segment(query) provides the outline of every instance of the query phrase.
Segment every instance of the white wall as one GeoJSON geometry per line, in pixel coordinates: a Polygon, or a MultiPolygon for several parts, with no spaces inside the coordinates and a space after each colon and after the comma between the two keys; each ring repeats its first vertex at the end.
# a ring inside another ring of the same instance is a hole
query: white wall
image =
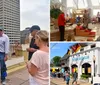
{"type": "MultiPolygon", "coordinates": [[[[69,68],[70,66],[70,72],[71,70],[71,65],[76,64],[78,67],[78,79],[80,79],[80,75],[82,74],[82,65],[85,63],[89,63],[91,66],[91,75],[94,75],[94,69],[93,56],[97,57],[96,58],[95,63],[95,72],[96,76],[98,74],[100,74],[100,56],[99,58],[100,54],[100,50],[98,49],[93,49],[95,50],[87,51],[85,56],[85,52],[81,53],[82,54],[73,55],[73,57],[70,57],[69,68]],[[80,59],[83,57],[87,59],[82,59],[84,60],[80,59]],[[79,60],[74,60],[74,61],[71,59],[77,59],[79,60]],[[80,55],[80,56],[79,57],[79,55],[80,55]]],[[[88,50],[89,46],[88,45],[85,49],[87,48],[88,50]]]]}

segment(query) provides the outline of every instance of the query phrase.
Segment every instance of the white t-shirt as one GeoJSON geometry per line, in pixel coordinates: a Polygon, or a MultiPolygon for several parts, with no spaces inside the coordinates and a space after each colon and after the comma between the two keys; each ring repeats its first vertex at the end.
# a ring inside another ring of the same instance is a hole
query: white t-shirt
{"type": "MultiPolygon", "coordinates": [[[[49,85],[49,53],[39,50],[37,50],[32,56],[31,60],[29,61],[33,64],[39,69],[36,75],[30,77],[32,77],[31,80],[33,77],[33,81],[38,83],[36,84],[30,84],[33,85],[49,85]]],[[[32,83],[32,82],[31,81],[31,83],[32,83]]]]}

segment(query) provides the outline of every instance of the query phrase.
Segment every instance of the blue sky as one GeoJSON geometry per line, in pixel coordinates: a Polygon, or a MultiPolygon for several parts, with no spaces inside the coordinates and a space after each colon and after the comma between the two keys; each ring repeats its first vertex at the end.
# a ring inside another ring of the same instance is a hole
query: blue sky
{"type": "Polygon", "coordinates": [[[50,43],[50,59],[51,59],[56,56],[60,56],[63,57],[66,53],[70,46],[74,45],[76,43],[73,43],[69,42],[71,43],[64,42],[62,43],[59,42],[55,43],[50,43]]]}

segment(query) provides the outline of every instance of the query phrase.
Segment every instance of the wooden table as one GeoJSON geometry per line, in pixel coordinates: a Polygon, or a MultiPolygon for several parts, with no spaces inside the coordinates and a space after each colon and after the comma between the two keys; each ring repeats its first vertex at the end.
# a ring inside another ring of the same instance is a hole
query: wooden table
{"type": "MultiPolygon", "coordinates": [[[[50,35],[50,41],[60,41],[60,34],[59,29],[54,29],[56,30],[51,30],[50,35]]],[[[74,40],[74,29],[67,29],[66,27],[65,32],[64,39],[68,40],[69,42],[68,37],[69,35],[72,39],[73,37],[73,42],[74,40]]]]}

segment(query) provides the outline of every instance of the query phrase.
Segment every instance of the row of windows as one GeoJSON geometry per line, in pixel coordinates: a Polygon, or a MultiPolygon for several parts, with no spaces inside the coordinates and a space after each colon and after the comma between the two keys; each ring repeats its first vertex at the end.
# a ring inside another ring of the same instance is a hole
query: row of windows
{"type": "MultiPolygon", "coordinates": [[[[21,14],[19,12],[15,12],[11,11],[11,12],[4,11],[4,15],[10,15],[15,16],[19,16],[21,14]]],[[[2,11],[2,13],[3,13],[3,12],[2,11]]]]}
{"type": "Polygon", "coordinates": [[[15,25],[17,26],[11,25],[7,25],[9,26],[4,26],[5,29],[12,29],[10,28],[17,29],[21,27],[19,26],[15,25]]]}
{"type": "Polygon", "coordinates": [[[18,24],[16,23],[20,24],[20,20],[16,20],[16,21],[8,19],[9,20],[5,19],[7,20],[4,20],[4,24],[8,23],[7,24],[9,23],[12,24],[18,24]]]}
{"type": "Polygon", "coordinates": [[[19,8],[13,8],[9,7],[11,8],[4,7],[4,12],[6,10],[8,12],[12,12],[10,11],[15,12],[17,13],[19,10],[19,8]]]}
{"type": "Polygon", "coordinates": [[[19,37],[9,37],[11,40],[20,39],[20,35],[19,37]]]}
{"type": "Polygon", "coordinates": [[[17,18],[13,17],[15,18],[11,17],[4,17],[4,20],[7,20],[18,21],[20,20],[20,17],[15,17],[17,18]]]}
{"type": "Polygon", "coordinates": [[[20,36],[20,33],[17,31],[15,31],[19,33],[15,33],[14,31],[5,31],[6,34],[13,37],[14,36],[20,36]]]}
{"type": "MultiPolygon", "coordinates": [[[[5,9],[4,14],[5,15],[7,15],[18,16],[20,15],[20,12],[16,11],[18,12],[10,11],[6,11],[5,9]]],[[[3,12],[2,11],[2,13],[3,13],[3,12]]]]}
{"type": "Polygon", "coordinates": [[[18,20],[20,16],[21,15],[15,15],[17,16],[6,14],[4,14],[5,18],[5,19],[10,18],[10,19],[14,19],[18,20]]]}
{"type": "Polygon", "coordinates": [[[14,5],[10,4],[12,5],[4,4],[4,8],[8,7],[10,11],[12,9],[13,9],[17,10],[15,9],[20,9],[19,5],[14,5]]]}
{"type": "MultiPolygon", "coordinates": [[[[94,44],[89,47],[94,48],[96,47],[96,44],[94,44]]],[[[80,51],[84,51],[84,48],[81,48],[80,51]]]]}
{"type": "MultiPolygon", "coordinates": [[[[7,31],[5,32],[10,32],[8,31],[13,32],[17,32],[18,31],[19,33],[20,29],[16,28],[18,29],[12,28],[8,28],[3,30],[7,31]]],[[[5,28],[5,27],[4,26],[4,28],[5,28]]]]}
{"type": "Polygon", "coordinates": [[[20,31],[18,30],[14,30],[8,29],[10,30],[6,30],[4,31],[8,34],[20,34],[20,31]]]}
{"type": "Polygon", "coordinates": [[[9,26],[5,26],[4,25],[5,29],[13,28],[17,29],[21,27],[17,25],[7,25],[9,26]]]}
{"type": "Polygon", "coordinates": [[[7,1],[4,1],[4,3],[9,3],[7,4],[12,5],[13,4],[14,5],[19,4],[19,1],[15,0],[14,1],[8,0],[10,1],[5,0],[7,1]]]}
{"type": "Polygon", "coordinates": [[[3,9],[0,9],[0,13],[3,13],[3,9]]]}
{"type": "Polygon", "coordinates": [[[13,10],[4,9],[4,12],[9,13],[15,14],[19,14],[20,12],[21,11],[17,9],[15,10],[17,11],[13,11],[16,9],[13,10]]]}
{"type": "Polygon", "coordinates": [[[9,29],[10,30],[5,30],[5,33],[10,34],[20,34],[20,31],[18,30],[13,30],[13,31],[9,29]]]}
{"type": "MultiPolygon", "coordinates": [[[[73,57],[77,56],[77,57],[90,54],[90,51],[80,54],[78,54],[74,56],[71,57],[73,57]]],[[[91,50],[91,52],[92,52],[92,51],[91,50]]]]}
{"type": "Polygon", "coordinates": [[[7,0],[3,3],[8,3],[8,5],[13,5],[11,4],[15,5],[20,3],[19,2],[18,0],[14,0],[10,1],[12,0],[7,1],[7,0]]]}
{"type": "Polygon", "coordinates": [[[19,23],[21,21],[19,20],[8,19],[4,19],[4,22],[16,23],[19,23]]]}
{"type": "Polygon", "coordinates": [[[21,24],[17,23],[9,22],[4,22],[4,24],[7,24],[9,26],[19,26],[21,24]]]}
{"type": "Polygon", "coordinates": [[[13,13],[5,13],[4,11],[3,15],[6,17],[14,18],[18,18],[20,16],[20,12],[19,14],[13,13]]]}
{"type": "Polygon", "coordinates": [[[6,19],[15,20],[15,21],[20,19],[20,17],[11,16],[7,16],[3,15],[5,16],[4,19],[6,19]]]}

